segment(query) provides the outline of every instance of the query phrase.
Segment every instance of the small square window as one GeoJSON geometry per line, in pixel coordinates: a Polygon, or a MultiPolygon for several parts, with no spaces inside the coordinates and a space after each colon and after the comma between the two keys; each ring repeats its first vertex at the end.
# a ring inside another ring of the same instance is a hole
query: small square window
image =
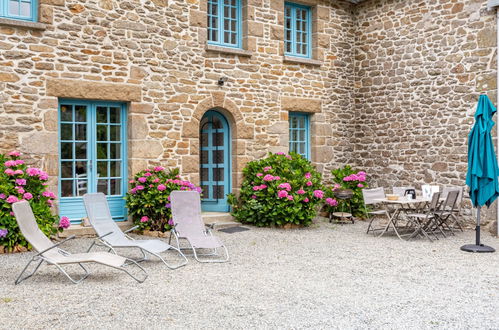
{"type": "Polygon", "coordinates": [[[311,8],[309,7],[292,3],[285,3],[285,55],[298,57],[311,58],[311,8]]]}
{"type": "Polygon", "coordinates": [[[37,14],[38,0],[0,0],[0,17],[20,20],[31,21],[37,21],[37,14]]]}

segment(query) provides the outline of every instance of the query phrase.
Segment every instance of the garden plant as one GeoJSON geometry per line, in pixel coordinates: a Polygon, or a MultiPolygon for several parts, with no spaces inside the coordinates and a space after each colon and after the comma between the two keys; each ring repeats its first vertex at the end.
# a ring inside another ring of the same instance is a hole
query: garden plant
{"type": "Polygon", "coordinates": [[[362,189],[369,187],[366,182],[367,178],[367,174],[363,171],[354,170],[349,164],[345,166],[331,171],[334,184],[327,187],[325,193],[330,202],[326,202],[326,210],[330,213],[337,211],[339,209],[343,209],[347,207],[344,200],[336,199],[335,197],[335,193],[340,190],[349,189],[353,191],[353,196],[350,201],[352,209],[353,216],[361,218],[365,216],[362,189]]]}
{"type": "Polygon", "coordinates": [[[318,207],[323,201],[324,195],[321,182],[322,178],[310,161],[295,153],[288,155],[281,153],[269,153],[266,158],[249,162],[243,170],[244,177],[239,196],[229,194],[229,203],[232,207],[232,214],[238,221],[259,226],[283,226],[290,224],[305,226],[310,225],[317,212],[318,207]]]}
{"type": "Polygon", "coordinates": [[[6,155],[0,153],[0,252],[4,251],[9,252],[26,250],[29,246],[18,226],[12,210],[12,204],[19,201],[24,200],[28,201],[32,209],[38,225],[44,234],[49,237],[70,226],[70,220],[66,217],[60,218],[52,212],[52,205],[57,196],[52,192],[47,189],[48,174],[37,168],[27,166],[24,161],[20,159],[20,152],[13,151],[6,155]]]}
{"type": "Polygon", "coordinates": [[[142,231],[146,230],[164,232],[170,230],[172,225],[170,197],[170,193],[175,190],[184,190],[188,191],[193,190],[197,191],[201,194],[201,188],[188,181],[180,179],[179,173],[179,169],[173,169],[166,172],[163,167],[159,166],[151,170],[148,169],[138,172],[130,182],[131,188],[128,192],[125,198],[129,214],[133,217],[134,224],[139,226],[137,230],[142,231]]]}

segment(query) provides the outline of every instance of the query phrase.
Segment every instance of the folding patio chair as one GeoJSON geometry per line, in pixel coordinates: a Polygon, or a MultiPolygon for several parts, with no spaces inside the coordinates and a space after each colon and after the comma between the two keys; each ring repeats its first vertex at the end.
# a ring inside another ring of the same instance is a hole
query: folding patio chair
{"type": "Polygon", "coordinates": [[[446,198],[449,192],[455,190],[459,192],[457,201],[456,202],[455,206],[451,215],[451,217],[453,220],[451,224],[449,224],[450,229],[455,229],[456,225],[459,230],[463,231],[463,228],[459,220],[459,219],[461,212],[462,205],[463,191],[463,187],[444,187],[442,193],[441,198],[446,198]]]}
{"type": "Polygon", "coordinates": [[[171,202],[172,216],[174,224],[172,231],[179,249],[180,249],[179,239],[185,239],[190,246],[186,248],[182,248],[182,250],[192,250],[195,259],[200,262],[225,262],[229,260],[229,255],[226,247],[218,238],[213,235],[210,229],[205,227],[204,223],[201,216],[201,209],[200,194],[195,191],[174,191],[170,194],[171,202]],[[209,253],[198,253],[198,249],[211,250],[209,253]],[[197,256],[210,257],[216,257],[220,259],[205,258],[201,259],[197,256]],[[224,255],[220,254],[217,250],[221,248],[224,250],[224,255]]]}
{"type": "Polygon", "coordinates": [[[416,213],[411,213],[405,214],[410,223],[414,227],[414,231],[410,234],[408,239],[412,238],[419,235],[423,236],[432,241],[429,235],[431,232],[437,240],[438,238],[434,232],[433,229],[435,225],[435,212],[437,212],[439,207],[440,197],[440,192],[435,192],[432,196],[431,202],[427,208],[423,209],[416,213]]]}
{"type": "Polygon", "coordinates": [[[444,237],[446,237],[444,229],[450,231],[451,235],[455,235],[448,223],[449,219],[453,217],[455,206],[459,197],[459,192],[460,191],[456,190],[449,191],[445,200],[442,204],[440,208],[435,214],[435,225],[434,230],[438,229],[444,237]]]}
{"type": "Polygon", "coordinates": [[[374,235],[377,230],[383,230],[383,228],[374,228],[372,224],[374,220],[375,220],[381,216],[387,217],[389,221],[389,215],[387,210],[383,209],[372,210],[368,211],[368,206],[375,205],[380,203],[379,199],[383,199],[386,198],[384,188],[380,187],[381,188],[367,189],[363,189],[362,191],[364,202],[364,207],[365,213],[369,220],[370,220],[366,234],[369,234],[370,230],[374,235]]]}
{"type": "Polygon", "coordinates": [[[69,280],[76,284],[87,278],[90,273],[83,264],[94,262],[123,271],[140,283],[144,282],[148,275],[146,271],[133,260],[113,254],[105,252],[84,253],[72,254],[59,248],[59,246],[71,239],[75,238],[75,235],[71,236],[64,240],[55,244],[47,238],[39,228],[29,202],[25,201],[20,201],[12,205],[13,211],[20,229],[25,238],[33,247],[38,253],[34,255],[25,267],[15,281],[16,285],[29,278],[37,271],[43,262],[56,266],[69,280]],[[86,273],[78,280],[73,279],[61,266],[69,264],[78,264],[86,273]],[[144,277],[141,279],[133,275],[125,268],[130,264],[134,264],[144,273],[144,277]],[[34,270],[29,274],[23,277],[22,276],[33,261],[37,263],[34,270]]]}
{"type": "MultiPolygon", "coordinates": [[[[178,249],[158,239],[144,240],[136,240],[126,234],[139,226],[131,228],[124,232],[120,229],[111,216],[106,197],[103,193],[88,193],[83,196],[83,199],[88,218],[92,226],[95,230],[98,236],[97,241],[115,254],[115,248],[139,248],[143,255],[143,258],[135,261],[140,262],[148,259],[146,252],[158,258],[170,269],[176,269],[187,264],[187,259],[183,253],[178,249]],[[169,265],[160,254],[170,249],[176,251],[185,261],[175,266],[169,265]]],[[[88,250],[89,251],[96,243],[95,241],[88,250]]]]}

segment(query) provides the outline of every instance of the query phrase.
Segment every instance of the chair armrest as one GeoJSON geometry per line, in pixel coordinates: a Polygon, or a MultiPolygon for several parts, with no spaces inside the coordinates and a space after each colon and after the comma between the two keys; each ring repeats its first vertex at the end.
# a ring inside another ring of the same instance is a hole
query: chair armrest
{"type": "Polygon", "coordinates": [[[96,239],[101,239],[113,233],[113,231],[109,232],[100,236],[96,237],[96,239]]]}
{"type": "Polygon", "coordinates": [[[57,243],[50,247],[39,252],[37,255],[41,255],[46,252],[61,245],[62,244],[70,240],[75,238],[76,237],[75,235],[71,235],[71,236],[57,243]]]}
{"type": "Polygon", "coordinates": [[[135,225],[137,226],[132,226],[134,227],[127,229],[129,230],[124,231],[124,234],[126,234],[140,227],[138,226],[140,225],[135,225]]]}

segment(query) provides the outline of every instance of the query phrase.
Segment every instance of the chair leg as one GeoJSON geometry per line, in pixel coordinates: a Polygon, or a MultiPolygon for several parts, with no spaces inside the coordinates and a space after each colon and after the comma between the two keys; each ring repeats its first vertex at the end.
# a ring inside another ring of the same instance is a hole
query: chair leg
{"type": "Polygon", "coordinates": [[[90,275],[90,273],[87,268],[80,263],[77,264],[85,271],[85,273],[80,279],[76,280],[71,277],[59,264],[51,263],[55,266],[72,282],[75,284],[77,284],[81,282],[85,279],[90,275]]]}
{"type": "Polygon", "coordinates": [[[139,263],[131,259],[127,258],[125,264],[121,267],[112,267],[123,271],[126,273],[135,280],[139,283],[143,283],[148,277],[149,276],[145,269],[138,264],[139,263]],[[129,272],[125,267],[125,266],[129,266],[127,265],[134,265],[140,269],[140,271],[144,273],[144,277],[141,279],[129,272]]]}
{"type": "Polygon", "coordinates": [[[40,260],[33,271],[28,275],[24,277],[22,277],[23,273],[28,269],[29,265],[37,259],[36,257],[33,257],[26,265],[18,276],[15,281],[15,285],[17,285],[21,283],[23,281],[29,278],[35,274],[35,273],[39,268],[43,262],[45,260],[41,259],[40,260]]]}

